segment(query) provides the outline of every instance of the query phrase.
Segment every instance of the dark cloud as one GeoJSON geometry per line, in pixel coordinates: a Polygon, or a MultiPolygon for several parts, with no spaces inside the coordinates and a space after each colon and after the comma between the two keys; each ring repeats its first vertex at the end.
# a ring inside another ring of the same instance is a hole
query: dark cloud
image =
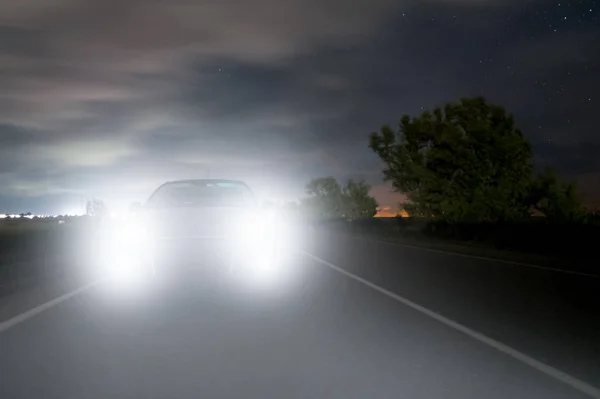
{"type": "Polygon", "coordinates": [[[0,204],[18,212],[20,199],[29,198],[23,205],[47,207],[60,201],[79,204],[79,197],[98,196],[119,202],[142,197],[163,180],[208,175],[244,178],[268,195],[293,198],[301,194],[304,181],[319,175],[366,178],[383,194],[379,163],[367,147],[367,134],[385,123],[395,124],[403,113],[411,114],[463,96],[482,94],[508,107],[538,150],[539,159],[572,176],[593,173],[598,166],[592,153],[599,143],[593,129],[600,99],[592,98],[599,91],[600,56],[593,49],[599,39],[591,12],[579,5],[559,12],[544,2],[443,0],[425,2],[384,0],[349,2],[340,0],[178,1],[121,1],[63,0],[50,3],[39,0],[4,0],[0,6],[0,204]]]}

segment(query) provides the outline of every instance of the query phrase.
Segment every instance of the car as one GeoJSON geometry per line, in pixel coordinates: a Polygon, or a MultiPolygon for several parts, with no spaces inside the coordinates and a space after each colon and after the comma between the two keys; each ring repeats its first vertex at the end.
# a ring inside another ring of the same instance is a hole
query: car
{"type": "Polygon", "coordinates": [[[249,186],[242,181],[219,179],[186,179],[166,182],[157,188],[144,204],[133,204],[129,217],[115,225],[111,234],[113,245],[112,253],[118,257],[118,261],[113,261],[119,272],[132,269],[136,273],[167,276],[189,273],[211,275],[231,274],[251,271],[274,263],[278,249],[277,217],[271,207],[263,209],[249,186]]]}

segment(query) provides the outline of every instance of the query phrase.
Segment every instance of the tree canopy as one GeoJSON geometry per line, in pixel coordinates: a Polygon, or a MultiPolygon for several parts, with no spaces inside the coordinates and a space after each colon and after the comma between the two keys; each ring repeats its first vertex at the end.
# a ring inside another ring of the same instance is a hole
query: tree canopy
{"type": "Polygon", "coordinates": [[[342,189],[343,203],[343,207],[345,216],[350,219],[366,218],[373,217],[376,213],[378,204],[374,197],[370,196],[369,193],[371,186],[362,181],[357,181],[350,179],[342,189]]]}
{"type": "Polygon", "coordinates": [[[397,132],[385,125],[379,133],[371,133],[369,146],[385,164],[384,178],[392,182],[394,188],[406,194],[410,202],[405,207],[412,215],[454,221],[498,221],[517,220],[528,216],[533,162],[531,145],[515,126],[513,118],[502,107],[488,103],[484,98],[465,98],[417,117],[403,116],[397,132]]]}
{"type": "Polygon", "coordinates": [[[552,169],[547,168],[544,172],[538,175],[536,179],[532,182],[530,196],[530,202],[534,208],[541,212],[550,220],[554,222],[562,222],[583,221],[587,215],[587,211],[580,203],[575,185],[571,183],[560,181],[552,169]]]}
{"type": "Polygon", "coordinates": [[[316,217],[325,218],[334,218],[345,217],[351,219],[355,219],[374,216],[376,212],[377,202],[369,193],[371,187],[363,181],[349,180],[345,186],[341,186],[335,178],[331,177],[312,179],[306,186],[306,193],[309,196],[302,201],[303,207],[316,217]]]}
{"type": "Polygon", "coordinates": [[[107,208],[102,200],[101,200],[94,198],[92,199],[87,201],[86,206],[86,214],[89,216],[97,216],[101,217],[105,216],[107,212],[107,208]]]}

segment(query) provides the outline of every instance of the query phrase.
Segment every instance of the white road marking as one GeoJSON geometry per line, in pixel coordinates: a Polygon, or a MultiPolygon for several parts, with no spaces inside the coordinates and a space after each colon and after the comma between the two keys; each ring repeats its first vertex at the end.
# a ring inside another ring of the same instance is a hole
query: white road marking
{"type": "Polygon", "coordinates": [[[91,288],[99,283],[101,281],[96,281],[77,289],[38,306],[7,320],[0,323],[0,333],[1,333],[33,317],[40,313],[69,299],[91,288]]]}
{"type": "Polygon", "coordinates": [[[570,386],[575,389],[592,397],[600,399],[600,389],[599,389],[561,371],[541,362],[506,345],[458,323],[430,310],[407,299],[358,276],[351,273],[331,263],[305,251],[300,252],[316,261],[321,263],[342,274],[363,284],[405,305],[434,319],[439,322],[456,330],[501,352],[512,357],[521,362],[553,378],[570,386]]]}
{"type": "Polygon", "coordinates": [[[538,269],[569,274],[595,278],[600,278],[600,275],[596,274],[573,271],[537,265],[526,263],[506,260],[459,253],[434,249],[418,246],[382,240],[358,237],[352,236],[351,238],[356,240],[369,241],[381,243],[395,246],[399,246],[419,250],[444,254],[493,262],[496,262],[538,269]]]}

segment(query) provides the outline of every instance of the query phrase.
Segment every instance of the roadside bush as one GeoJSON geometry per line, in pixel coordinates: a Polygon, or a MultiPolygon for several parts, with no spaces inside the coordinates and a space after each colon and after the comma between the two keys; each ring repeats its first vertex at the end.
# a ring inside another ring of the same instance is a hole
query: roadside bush
{"type": "Polygon", "coordinates": [[[343,219],[336,219],[323,222],[321,226],[331,229],[356,234],[366,234],[376,236],[392,236],[409,239],[431,239],[457,241],[472,244],[527,253],[533,253],[572,258],[595,258],[597,244],[600,240],[600,225],[590,223],[586,224],[578,223],[561,223],[551,222],[541,217],[521,222],[487,223],[450,223],[443,221],[428,221],[423,218],[376,218],[362,219],[350,222],[343,219]]]}
{"type": "Polygon", "coordinates": [[[551,222],[543,218],[534,218],[529,221],[520,222],[488,223],[463,223],[429,222],[424,231],[425,236],[469,242],[493,247],[534,253],[564,255],[581,255],[595,253],[595,246],[600,240],[600,226],[592,224],[572,223],[561,223],[551,222]]]}

